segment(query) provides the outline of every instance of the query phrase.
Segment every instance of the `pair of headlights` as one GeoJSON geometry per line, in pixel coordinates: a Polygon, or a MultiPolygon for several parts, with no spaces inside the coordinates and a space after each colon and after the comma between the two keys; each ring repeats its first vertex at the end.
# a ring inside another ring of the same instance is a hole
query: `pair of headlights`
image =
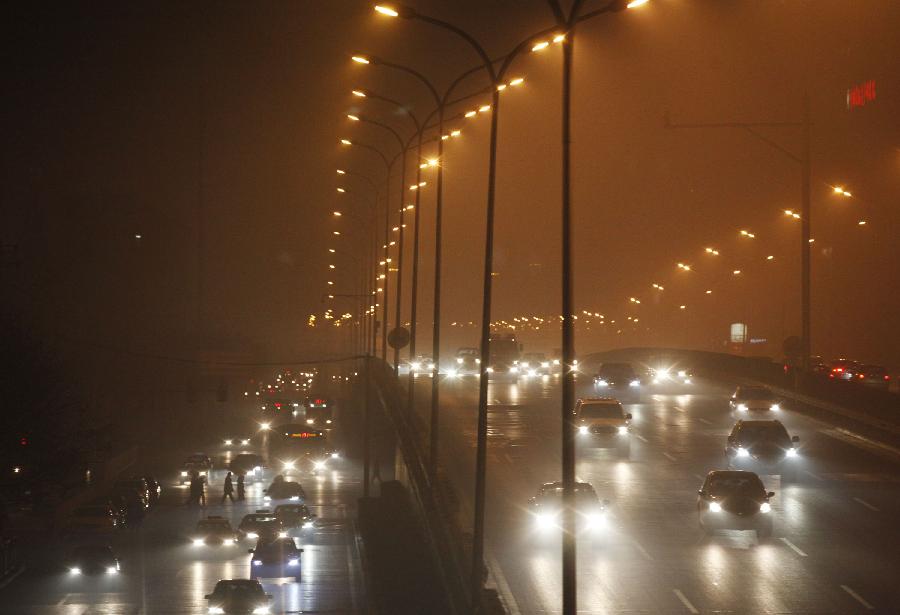
{"type": "MultiPolygon", "coordinates": [[[[589,427],[584,425],[580,425],[577,432],[581,435],[589,435],[589,427]]],[[[623,425],[619,425],[616,432],[620,435],[628,435],[628,427],[623,425]]]]}
{"type": "MultiPolygon", "coordinates": [[[[715,513],[722,512],[722,507],[720,503],[715,501],[709,502],[709,511],[715,513]]],[[[763,502],[760,506],[759,511],[762,513],[771,513],[771,505],[767,502],[763,502]]]]}

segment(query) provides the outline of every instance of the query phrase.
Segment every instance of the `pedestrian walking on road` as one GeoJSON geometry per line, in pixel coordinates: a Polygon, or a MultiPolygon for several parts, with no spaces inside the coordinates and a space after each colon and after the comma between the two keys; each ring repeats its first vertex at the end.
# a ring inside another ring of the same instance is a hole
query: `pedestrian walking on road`
{"type": "Polygon", "coordinates": [[[237,483],[237,501],[245,501],[245,483],[244,485],[245,476],[243,472],[238,474],[237,483]]]}
{"type": "Polygon", "coordinates": [[[232,472],[229,471],[226,475],[223,486],[223,490],[222,503],[224,504],[226,498],[230,499],[233,504],[234,502],[233,491],[232,472]]]}

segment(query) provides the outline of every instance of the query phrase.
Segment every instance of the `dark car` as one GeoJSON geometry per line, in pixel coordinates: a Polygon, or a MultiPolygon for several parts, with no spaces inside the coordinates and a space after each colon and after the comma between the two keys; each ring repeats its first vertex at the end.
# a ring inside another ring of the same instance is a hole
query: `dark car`
{"type": "Polygon", "coordinates": [[[211,458],[207,455],[203,453],[195,453],[188,456],[185,460],[185,465],[189,464],[194,466],[208,470],[212,470],[213,464],[211,458]]]}
{"type": "Polygon", "coordinates": [[[837,359],[831,363],[828,378],[834,381],[841,382],[849,382],[854,381],[862,366],[856,361],[845,359],[837,359]]]}
{"type": "Polygon", "coordinates": [[[228,435],[222,438],[223,448],[231,450],[232,449],[241,450],[251,445],[251,438],[245,434],[243,435],[228,435]]]}
{"type": "Polygon", "coordinates": [[[640,377],[629,363],[603,363],[600,367],[594,378],[594,385],[600,388],[615,388],[628,387],[635,388],[641,385],[640,377]]]}
{"type": "Polygon", "coordinates": [[[767,492],[761,480],[754,472],[744,471],[710,471],[699,493],[697,505],[699,524],[705,533],[710,534],[717,530],[727,529],[742,530],[754,530],[760,539],[771,537],[773,530],[773,523],[769,498],[774,497],[774,492],[767,492]]]}
{"type": "Polygon", "coordinates": [[[292,528],[311,529],[314,525],[314,520],[316,516],[310,512],[307,506],[303,504],[283,504],[275,507],[275,514],[282,523],[285,528],[292,528]]]}
{"type": "Polygon", "coordinates": [[[274,481],[268,488],[264,490],[265,495],[263,500],[279,500],[302,501],[305,497],[305,492],[300,484],[296,482],[283,480],[284,481],[274,481]]]}
{"type": "Polygon", "coordinates": [[[71,575],[96,574],[117,575],[121,569],[119,561],[111,547],[107,545],[96,545],[92,544],[76,546],[66,560],[66,567],[71,575]]]}
{"type": "Polygon", "coordinates": [[[219,545],[228,546],[236,544],[238,535],[228,520],[220,516],[210,516],[205,519],[198,521],[191,537],[191,541],[194,546],[213,545],[219,545]]]}
{"type": "Polygon", "coordinates": [[[552,368],[551,362],[544,353],[533,352],[523,354],[521,359],[518,364],[522,375],[534,377],[537,376],[550,375],[552,368]]]}
{"type": "MultiPolygon", "coordinates": [[[[536,495],[528,501],[533,515],[536,528],[542,532],[560,532],[562,524],[561,513],[562,509],[563,487],[562,482],[544,483],[539,489],[536,495]]],[[[603,531],[607,526],[607,508],[609,504],[608,500],[600,500],[592,486],[588,483],[578,482],[575,486],[576,508],[576,529],[578,533],[603,531]]]]}
{"type": "Polygon", "coordinates": [[[303,549],[296,546],[294,539],[288,537],[271,540],[265,540],[262,536],[254,549],[250,549],[251,557],[251,566],[250,573],[251,579],[293,577],[297,583],[301,580],[301,556],[303,549]]]}
{"type": "Polygon", "coordinates": [[[461,373],[478,373],[480,364],[480,353],[479,349],[470,347],[459,348],[456,354],[455,361],[456,365],[454,367],[461,373]]]}
{"type": "Polygon", "coordinates": [[[257,580],[243,579],[219,580],[212,593],[206,595],[205,598],[208,602],[208,614],[249,614],[265,612],[272,597],[264,592],[262,585],[257,580]]]}
{"type": "Polygon", "coordinates": [[[729,468],[742,469],[752,469],[763,474],[779,474],[786,478],[795,478],[799,457],[795,444],[799,442],[799,436],[790,437],[782,422],[775,420],[739,420],[734,426],[726,442],[725,454],[729,468]]]}
{"type": "Polygon", "coordinates": [[[861,366],[855,376],[854,381],[859,384],[876,388],[887,390],[890,385],[890,375],[885,367],[877,365],[868,364],[861,366]]]}
{"type": "Polygon", "coordinates": [[[252,539],[256,539],[265,536],[287,536],[282,523],[271,510],[257,510],[256,512],[245,515],[242,519],[238,527],[238,532],[240,536],[252,539]]]}

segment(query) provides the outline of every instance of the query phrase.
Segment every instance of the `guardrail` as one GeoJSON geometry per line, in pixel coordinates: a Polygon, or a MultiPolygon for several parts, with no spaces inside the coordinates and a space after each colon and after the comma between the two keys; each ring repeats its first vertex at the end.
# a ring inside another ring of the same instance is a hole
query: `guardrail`
{"type": "Polygon", "coordinates": [[[21,554],[16,539],[11,537],[0,538],[0,582],[16,572],[21,568],[22,562],[21,554]]]}
{"type": "Polygon", "coordinates": [[[372,383],[381,405],[397,436],[397,441],[406,471],[405,482],[423,521],[435,567],[439,572],[450,607],[454,613],[470,613],[470,600],[467,589],[468,567],[462,563],[466,561],[463,534],[454,522],[455,517],[447,513],[456,509],[453,491],[446,481],[438,480],[436,485],[429,484],[424,445],[427,433],[414,414],[406,411],[404,402],[406,395],[393,373],[393,369],[385,362],[370,358],[372,383]]]}

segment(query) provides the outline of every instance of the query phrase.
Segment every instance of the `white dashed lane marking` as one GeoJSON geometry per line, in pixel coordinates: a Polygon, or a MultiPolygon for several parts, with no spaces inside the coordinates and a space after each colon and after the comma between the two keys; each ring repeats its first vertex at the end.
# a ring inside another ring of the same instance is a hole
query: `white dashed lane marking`
{"type": "Polygon", "coordinates": [[[807,557],[807,553],[806,553],[800,549],[790,541],[786,538],[781,537],[780,540],[801,557],[807,557]]]}
{"type": "Polygon", "coordinates": [[[676,596],[681,602],[691,613],[695,615],[699,614],[699,612],[696,608],[679,589],[673,589],[673,592],[676,596]]]}
{"type": "Polygon", "coordinates": [[[857,593],[853,589],[846,585],[839,585],[843,590],[865,608],[868,610],[874,610],[874,607],[857,593]]]}
{"type": "Polygon", "coordinates": [[[867,508],[875,512],[879,512],[879,509],[871,504],[859,498],[855,497],[854,496],[853,500],[867,508]]]}

